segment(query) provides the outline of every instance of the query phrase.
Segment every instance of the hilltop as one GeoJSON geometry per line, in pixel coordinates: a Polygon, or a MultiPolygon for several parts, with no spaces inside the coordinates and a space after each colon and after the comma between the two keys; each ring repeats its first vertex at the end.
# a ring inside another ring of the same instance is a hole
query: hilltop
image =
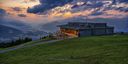
{"type": "Polygon", "coordinates": [[[59,41],[52,43],[48,43],[35,46],[31,47],[24,48],[16,50],[2,54],[0,54],[0,63],[3,64],[127,64],[128,62],[128,35],[113,35],[109,36],[101,36],[83,37],[70,39],[59,41]]]}

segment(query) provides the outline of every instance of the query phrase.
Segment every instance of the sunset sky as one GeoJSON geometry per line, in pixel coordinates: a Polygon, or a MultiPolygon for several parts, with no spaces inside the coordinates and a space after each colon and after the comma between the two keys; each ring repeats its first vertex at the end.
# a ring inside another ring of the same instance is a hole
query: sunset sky
{"type": "Polygon", "coordinates": [[[6,12],[5,13],[4,15],[3,12],[0,12],[2,18],[0,19],[9,19],[18,20],[24,22],[33,24],[38,23],[46,23],[55,21],[60,20],[62,20],[75,17],[80,17],[80,16],[91,19],[98,18],[124,18],[128,16],[128,1],[126,0],[117,0],[117,2],[112,2],[115,0],[106,0],[102,1],[102,0],[97,2],[97,0],[0,0],[0,9],[6,12]]]}

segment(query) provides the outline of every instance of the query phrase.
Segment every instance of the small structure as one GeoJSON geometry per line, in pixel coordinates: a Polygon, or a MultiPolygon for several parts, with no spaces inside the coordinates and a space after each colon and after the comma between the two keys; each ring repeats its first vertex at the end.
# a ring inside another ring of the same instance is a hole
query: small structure
{"type": "Polygon", "coordinates": [[[60,27],[60,32],[63,34],[73,37],[89,36],[98,35],[107,35],[115,33],[114,32],[114,27],[107,26],[107,24],[105,23],[94,23],[80,22],[69,22],[68,24],[64,25],[58,25],[59,29],[60,27]]]}

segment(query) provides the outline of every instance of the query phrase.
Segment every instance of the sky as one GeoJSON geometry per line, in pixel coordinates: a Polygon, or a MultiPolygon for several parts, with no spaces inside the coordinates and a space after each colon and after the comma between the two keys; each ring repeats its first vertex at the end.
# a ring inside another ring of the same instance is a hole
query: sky
{"type": "MultiPolygon", "coordinates": [[[[40,4],[39,0],[0,0],[0,9],[1,9],[5,10],[7,14],[6,17],[7,18],[9,18],[10,20],[10,18],[23,21],[30,23],[28,22],[32,23],[30,22],[34,23],[35,21],[35,23],[44,22],[44,24],[46,20],[48,22],[51,21],[57,20],[60,18],[56,18],[59,14],[59,17],[61,15],[63,14],[58,13],[58,14],[54,13],[50,14],[40,14],[28,13],[27,10],[30,6],[30,8],[36,5],[39,5],[40,4]],[[55,18],[52,18],[54,17],[55,15],[55,18]]],[[[64,16],[67,17],[65,16],[69,17],[70,16],[70,12],[63,15],[64,16]]]]}
{"type": "Polygon", "coordinates": [[[127,17],[128,17],[128,0],[0,0],[0,16],[3,21],[3,23],[5,19],[12,20],[16,20],[16,22],[23,22],[32,25],[33,27],[37,27],[40,23],[44,24],[52,22],[57,21],[79,17],[91,19],[99,18],[112,19],[123,19],[127,17]]]}

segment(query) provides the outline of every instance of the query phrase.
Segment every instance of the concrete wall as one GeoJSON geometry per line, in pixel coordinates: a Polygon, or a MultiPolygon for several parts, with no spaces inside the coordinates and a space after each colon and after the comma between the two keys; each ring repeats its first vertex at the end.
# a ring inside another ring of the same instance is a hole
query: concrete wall
{"type": "Polygon", "coordinates": [[[106,29],[106,33],[109,34],[113,34],[114,32],[114,30],[112,29],[106,29]]]}
{"type": "Polygon", "coordinates": [[[113,30],[114,29],[110,28],[103,29],[105,28],[101,29],[90,29],[80,30],[79,35],[80,36],[85,36],[98,35],[106,35],[113,34],[113,30]]]}
{"type": "Polygon", "coordinates": [[[80,30],[79,35],[80,36],[91,36],[92,34],[92,33],[91,29],[87,29],[83,30],[80,30]]]}
{"type": "Polygon", "coordinates": [[[93,29],[93,35],[105,35],[106,33],[106,29],[93,29]]]}

